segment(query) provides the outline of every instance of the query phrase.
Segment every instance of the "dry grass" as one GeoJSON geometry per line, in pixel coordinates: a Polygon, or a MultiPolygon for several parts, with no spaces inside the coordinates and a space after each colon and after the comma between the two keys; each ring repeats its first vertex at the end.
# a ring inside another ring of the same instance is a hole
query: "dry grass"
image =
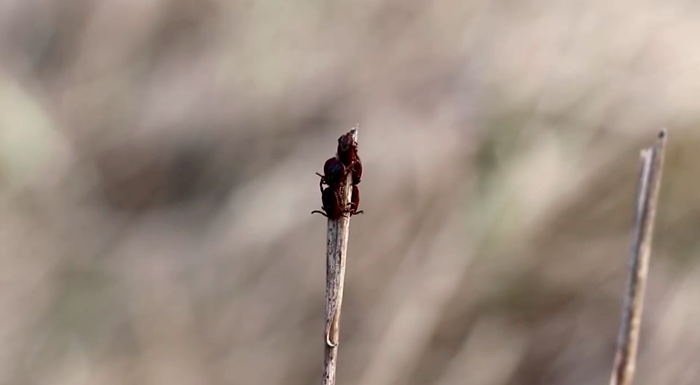
{"type": "Polygon", "coordinates": [[[653,234],[661,184],[663,168],[664,152],[667,140],[667,133],[665,129],[659,133],[655,146],[641,151],[641,168],[636,199],[636,205],[632,244],[628,275],[628,280],[624,298],[623,312],[613,370],[610,385],[631,385],[633,380],[639,344],[642,314],[652,246],[653,234]]]}

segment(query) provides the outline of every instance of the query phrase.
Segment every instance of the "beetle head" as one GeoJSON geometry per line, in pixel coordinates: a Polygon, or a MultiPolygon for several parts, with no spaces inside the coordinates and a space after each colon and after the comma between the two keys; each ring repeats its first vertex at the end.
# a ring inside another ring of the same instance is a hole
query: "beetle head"
{"type": "Polygon", "coordinates": [[[345,152],[349,150],[354,144],[355,146],[355,142],[354,140],[350,134],[346,134],[341,136],[338,140],[338,147],[341,152],[345,152]]]}

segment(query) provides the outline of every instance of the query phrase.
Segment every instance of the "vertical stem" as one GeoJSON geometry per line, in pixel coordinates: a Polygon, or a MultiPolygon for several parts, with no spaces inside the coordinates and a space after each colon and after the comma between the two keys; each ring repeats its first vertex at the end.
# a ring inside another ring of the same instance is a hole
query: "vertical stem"
{"type": "Polygon", "coordinates": [[[610,385],[631,385],[634,374],[638,347],[644,296],[648,272],[655,218],[657,209],[667,133],[665,129],[659,133],[655,146],[641,152],[642,164],[638,184],[637,199],[627,283],[624,299],[622,319],[617,344],[615,360],[610,385]]]}
{"type": "MultiPolygon", "coordinates": [[[[339,326],[344,287],[344,283],[350,220],[349,216],[343,215],[336,219],[328,219],[327,242],[326,300],[325,315],[325,339],[323,376],[322,385],[335,385],[337,364],[339,336],[339,326]]],[[[352,172],[350,172],[342,183],[340,194],[341,207],[347,207],[351,201],[352,187],[352,172]]],[[[357,141],[357,126],[350,131],[354,140],[357,141]]]]}

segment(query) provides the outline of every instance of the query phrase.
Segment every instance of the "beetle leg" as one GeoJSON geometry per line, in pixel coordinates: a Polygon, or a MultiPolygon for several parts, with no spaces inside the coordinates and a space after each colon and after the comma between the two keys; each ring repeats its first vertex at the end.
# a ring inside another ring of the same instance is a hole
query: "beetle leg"
{"type": "Polygon", "coordinates": [[[320,178],[319,185],[321,193],[323,193],[323,185],[325,182],[325,177],[321,174],[317,172],[316,171],[316,176],[317,174],[320,178]]]}
{"type": "Polygon", "coordinates": [[[322,211],[316,210],[315,210],[311,212],[311,214],[318,213],[328,218],[327,214],[322,211]]]}

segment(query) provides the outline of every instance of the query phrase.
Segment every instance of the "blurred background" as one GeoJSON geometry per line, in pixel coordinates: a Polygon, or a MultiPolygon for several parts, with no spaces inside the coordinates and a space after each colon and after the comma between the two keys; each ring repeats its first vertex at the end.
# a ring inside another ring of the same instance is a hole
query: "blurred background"
{"type": "Polygon", "coordinates": [[[321,206],[317,172],[334,152],[337,138],[359,123],[359,147],[364,165],[360,207],[366,214],[352,218],[338,374],[340,384],[379,385],[607,384],[610,377],[625,279],[640,149],[652,144],[659,128],[669,127],[669,143],[647,293],[636,384],[697,384],[700,379],[700,278],[699,253],[700,71],[700,4],[692,1],[454,0],[265,1],[261,0],[0,0],[0,385],[126,385],[316,384],[322,375],[326,219],[308,214],[321,206]]]}

